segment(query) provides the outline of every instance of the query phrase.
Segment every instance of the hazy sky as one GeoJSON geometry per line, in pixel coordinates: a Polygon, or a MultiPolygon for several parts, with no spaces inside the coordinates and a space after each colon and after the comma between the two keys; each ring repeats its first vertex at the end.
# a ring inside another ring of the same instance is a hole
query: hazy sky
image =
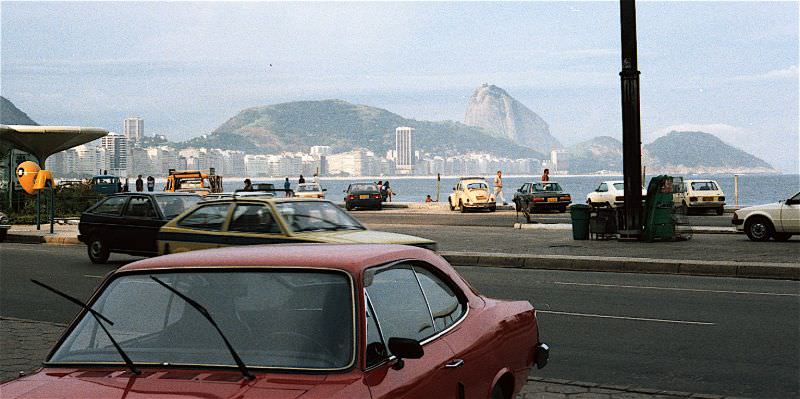
{"type": "MultiPolygon", "coordinates": [[[[125,116],[143,116],[147,134],[158,133],[180,140],[210,132],[243,108],[296,100],[340,99],[380,107],[415,119],[463,121],[468,97],[484,81],[500,86],[548,121],[552,134],[567,145],[603,134],[621,138],[619,74],[619,2],[435,3],[190,3],[186,2],[106,3],[0,2],[2,40],[0,92],[39,123],[96,126],[120,132],[125,116]]],[[[797,173],[800,148],[798,124],[798,1],[786,2],[638,2],[637,7],[643,141],[647,143],[672,129],[708,131],[786,171],[797,173]]]]}

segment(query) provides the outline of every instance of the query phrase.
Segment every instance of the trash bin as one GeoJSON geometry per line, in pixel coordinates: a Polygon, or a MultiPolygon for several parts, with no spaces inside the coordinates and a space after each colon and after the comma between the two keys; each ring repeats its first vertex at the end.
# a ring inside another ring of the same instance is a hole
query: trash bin
{"type": "Polygon", "coordinates": [[[598,208],[590,215],[590,236],[592,236],[596,239],[612,239],[617,233],[617,217],[616,210],[612,208],[598,208]]]}
{"type": "Polygon", "coordinates": [[[591,206],[581,204],[575,204],[570,206],[570,211],[572,224],[573,240],[589,240],[589,223],[591,206]]]}

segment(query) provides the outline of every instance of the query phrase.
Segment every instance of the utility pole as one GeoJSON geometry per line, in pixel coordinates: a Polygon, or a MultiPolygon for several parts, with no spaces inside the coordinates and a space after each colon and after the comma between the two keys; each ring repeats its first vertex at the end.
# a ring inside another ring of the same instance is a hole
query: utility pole
{"type": "Polygon", "coordinates": [[[620,0],[621,44],[622,61],[621,80],[623,136],[623,162],[624,184],[624,227],[618,232],[621,240],[637,240],[642,232],[642,198],[641,189],[642,185],[641,168],[641,132],[639,86],[639,76],[637,55],[636,22],[635,0],[620,0]]]}

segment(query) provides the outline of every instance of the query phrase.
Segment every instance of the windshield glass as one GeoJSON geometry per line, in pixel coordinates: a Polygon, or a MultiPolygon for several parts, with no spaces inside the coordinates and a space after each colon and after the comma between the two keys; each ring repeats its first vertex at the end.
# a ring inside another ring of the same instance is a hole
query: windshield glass
{"type": "Polygon", "coordinates": [[[287,226],[294,232],[336,230],[364,230],[363,226],[348,214],[333,203],[325,201],[293,201],[279,203],[275,205],[278,212],[283,218],[287,226]]]}
{"type": "Polygon", "coordinates": [[[193,195],[157,195],[155,197],[159,207],[164,215],[165,218],[173,218],[202,200],[202,197],[193,195]]]}
{"type": "Polygon", "coordinates": [[[699,191],[714,191],[718,190],[716,183],[709,181],[707,182],[692,182],[691,184],[692,190],[699,191]]]}
{"type": "Polygon", "coordinates": [[[375,184],[354,184],[349,187],[349,192],[373,192],[375,193],[380,192],[375,184]]]}
{"type": "Polygon", "coordinates": [[[319,185],[313,184],[307,184],[303,185],[299,185],[297,191],[300,192],[316,192],[321,191],[319,185]]]}
{"type": "MultiPolygon", "coordinates": [[[[248,367],[300,368],[305,369],[340,369],[349,367],[354,361],[354,332],[352,292],[349,279],[345,273],[329,271],[304,271],[284,269],[249,271],[229,271],[208,271],[189,270],[172,273],[158,273],[158,278],[205,307],[248,367]]],[[[106,288],[92,307],[115,323],[106,327],[136,365],[219,365],[235,367],[235,363],[217,332],[199,312],[146,275],[129,275],[117,278],[106,288]]],[[[48,361],[54,363],[121,363],[120,356],[92,316],[86,313],[48,361]]]]}
{"type": "Polygon", "coordinates": [[[471,183],[467,184],[467,188],[470,189],[480,189],[485,190],[488,188],[487,184],[482,182],[477,182],[479,183],[471,183]]]}
{"type": "Polygon", "coordinates": [[[563,191],[558,183],[537,183],[535,184],[534,185],[534,191],[563,191]]]}

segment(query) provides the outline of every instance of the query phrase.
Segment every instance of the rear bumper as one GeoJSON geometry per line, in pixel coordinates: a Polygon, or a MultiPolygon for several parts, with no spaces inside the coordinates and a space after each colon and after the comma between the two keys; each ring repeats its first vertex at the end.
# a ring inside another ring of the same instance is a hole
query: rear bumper
{"type": "Polygon", "coordinates": [[[464,204],[462,205],[466,208],[489,208],[496,207],[496,202],[486,202],[484,203],[475,203],[464,204]]]}
{"type": "Polygon", "coordinates": [[[687,205],[692,208],[715,208],[724,207],[725,203],[726,202],[712,201],[698,201],[696,202],[688,202],[687,205]]]}
{"type": "Polygon", "coordinates": [[[540,209],[560,209],[568,207],[571,203],[571,201],[559,201],[557,202],[537,202],[531,203],[531,206],[540,209]]]}
{"type": "Polygon", "coordinates": [[[359,208],[377,208],[381,207],[382,201],[381,199],[355,199],[353,200],[349,200],[345,202],[347,206],[359,208]]]}

